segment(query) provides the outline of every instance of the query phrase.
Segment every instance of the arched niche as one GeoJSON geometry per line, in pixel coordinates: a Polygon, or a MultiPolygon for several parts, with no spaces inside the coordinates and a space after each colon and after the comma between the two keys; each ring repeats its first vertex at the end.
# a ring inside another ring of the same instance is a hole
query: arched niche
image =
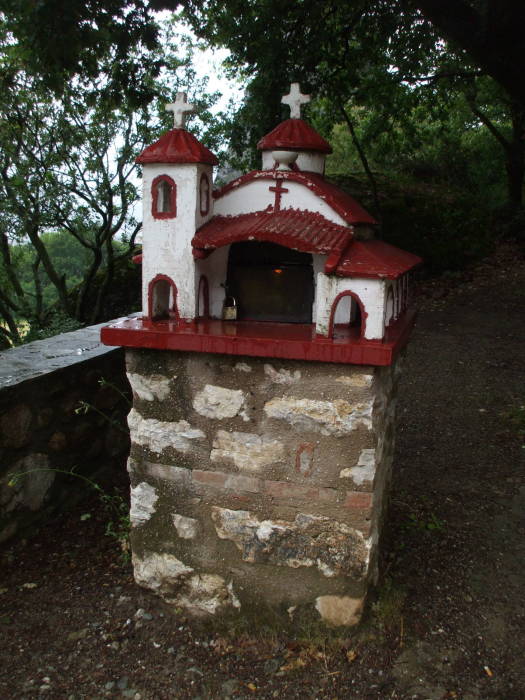
{"type": "Polygon", "coordinates": [[[246,320],[312,324],[312,310],[315,292],[312,255],[270,242],[260,241],[243,241],[231,244],[228,261],[226,289],[228,296],[234,296],[237,306],[237,320],[246,320]]]}
{"type": "Polygon", "coordinates": [[[171,278],[165,275],[160,274],[151,280],[148,286],[148,315],[151,320],[155,321],[171,319],[178,320],[179,317],[177,305],[177,287],[171,278]]]}
{"type": "Polygon", "coordinates": [[[361,300],[358,295],[348,289],[338,294],[334,300],[331,307],[329,324],[328,337],[333,339],[335,330],[337,325],[342,325],[347,328],[354,329],[359,338],[364,337],[367,315],[361,300]],[[346,319],[341,323],[341,318],[346,319]]]}
{"type": "Polygon", "coordinates": [[[210,318],[209,295],[209,285],[207,277],[202,274],[199,280],[197,302],[197,309],[196,318],[210,318]]]}
{"type": "Polygon", "coordinates": [[[199,209],[201,216],[205,216],[209,213],[210,205],[210,185],[208,177],[206,173],[202,173],[201,175],[199,187],[199,209]]]}
{"type": "Polygon", "coordinates": [[[151,190],[151,206],[152,216],[156,219],[176,218],[176,185],[172,178],[167,175],[160,175],[153,179],[151,190]]]}

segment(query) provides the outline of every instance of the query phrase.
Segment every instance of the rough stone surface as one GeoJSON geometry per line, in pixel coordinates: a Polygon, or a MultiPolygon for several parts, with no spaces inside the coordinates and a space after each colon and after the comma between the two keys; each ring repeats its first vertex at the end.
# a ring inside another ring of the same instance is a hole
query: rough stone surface
{"type": "MultiPolygon", "coordinates": [[[[118,349],[102,345],[100,341],[100,329],[109,322],[100,324],[61,334],[42,340],[36,341],[1,352],[2,364],[0,375],[0,389],[19,385],[67,368],[72,368],[74,373],[74,365],[84,365],[91,360],[102,359],[110,356],[121,355],[118,349]]],[[[121,319],[116,319],[111,322],[116,322],[121,319]]]]}
{"type": "Polygon", "coordinates": [[[376,449],[363,449],[360,454],[358,463],[353,467],[343,469],[340,473],[340,478],[349,478],[353,480],[356,485],[361,485],[366,482],[373,482],[376,469],[376,449]]]}
{"type": "Polygon", "coordinates": [[[199,520],[179,514],[173,514],[172,519],[178,536],[183,539],[195,539],[199,532],[199,520]]]}
{"type": "Polygon", "coordinates": [[[277,370],[270,364],[264,364],[264,370],[265,374],[273,383],[286,385],[290,385],[299,382],[301,378],[301,374],[300,370],[291,371],[284,368],[277,370]]]}
{"type": "Polygon", "coordinates": [[[148,563],[136,566],[140,583],[145,580],[170,603],[196,614],[213,614],[241,603],[243,612],[264,603],[282,611],[294,606],[295,616],[317,609],[327,624],[354,624],[359,615],[358,606],[377,571],[377,545],[392,462],[397,368],[376,368],[293,361],[272,361],[193,353],[129,350],[127,356],[128,372],[143,378],[137,383],[150,388],[152,377],[171,377],[170,392],[166,399],[143,400],[135,393],[136,406],[130,417],[132,445],[129,467],[132,484],[149,483],[156,489],[155,515],[133,529],[132,545],[135,557],[148,563]],[[155,554],[168,559],[150,560],[155,554]]]}
{"type": "Polygon", "coordinates": [[[301,443],[298,447],[296,455],[296,471],[304,476],[308,476],[312,471],[314,463],[314,457],[315,443],[301,443]]]}
{"type": "Polygon", "coordinates": [[[155,511],[155,505],[158,500],[158,496],[154,487],[145,482],[141,482],[135,487],[131,489],[131,498],[130,515],[131,525],[135,527],[148,521],[155,511]]]}
{"type": "Polygon", "coordinates": [[[128,372],[127,376],[133,391],[141,400],[152,401],[156,399],[163,400],[169,396],[170,390],[170,378],[159,375],[153,375],[146,377],[132,372],[128,372]]]}
{"type": "Polygon", "coordinates": [[[244,407],[245,397],[244,392],[240,390],[236,390],[207,384],[195,397],[193,403],[194,410],[199,414],[208,418],[219,419],[232,418],[240,413],[244,407]]]}
{"type": "Polygon", "coordinates": [[[240,603],[233,590],[233,584],[227,584],[224,578],[218,575],[203,573],[193,574],[194,570],[172,555],[151,553],[141,558],[133,554],[133,562],[135,579],[139,584],[159,594],[169,603],[195,614],[215,614],[222,608],[240,608],[240,603]]]}
{"type": "Polygon", "coordinates": [[[173,600],[168,600],[168,602],[172,602],[188,611],[197,615],[202,614],[209,614],[214,615],[223,608],[234,608],[239,609],[241,606],[239,601],[234,592],[232,583],[226,584],[225,579],[219,575],[203,573],[192,576],[186,583],[182,592],[173,600]]]}
{"type": "Polygon", "coordinates": [[[65,434],[61,431],[56,431],[49,439],[48,445],[51,450],[55,452],[60,452],[67,448],[67,438],[65,434]]]}
{"type": "Polygon", "coordinates": [[[23,532],[26,527],[33,527],[71,500],[77,500],[85,491],[85,482],[63,474],[75,466],[75,472],[101,483],[112,474],[113,469],[122,470],[129,450],[129,438],[126,432],[125,416],[129,410],[128,393],[131,398],[124,368],[123,350],[102,346],[99,341],[100,325],[38,341],[0,352],[0,491],[0,542],[23,532]],[[34,470],[12,489],[6,485],[11,472],[34,470]],[[43,472],[43,468],[56,471],[43,472]]]}
{"type": "Polygon", "coordinates": [[[345,385],[351,387],[371,387],[373,382],[374,376],[372,373],[368,373],[364,374],[354,373],[356,374],[343,375],[336,378],[337,382],[345,385]]]}
{"type": "Polygon", "coordinates": [[[8,513],[20,506],[27,508],[31,511],[36,511],[41,507],[52,484],[56,475],[53,471],[49,471],[50,465],[48,455],[37,453],[29,455],[15,463],[0,485],[0,504],[4,512],[8,513]]]}
{"type": "Polygon", "coordinates": [[[364,602],[364,598],[354,598],[347,596],[328,595],[326,596],[320,596],[316,599],[315,606],[324,621],[333,626],[355,626],[360,620],[362,613],[364,602]]]}
{"type": "Polygon", "coordinates": [[[185,452],[190,449],[192,441],[206,437],[202,431],[194,428],[185,420],[174,422],[165,422],[154,419],[144,418],[135,408],[128,414],[128,422],[133,442],[146,447],[152,451],[160,454],[164,449],[169,448],[185,452]]]}
{"type": "Polygon", "coordinates": [[[211,452],[211,461],[215,462],[224,460],[233,462],[239,469],[244,470],[258,472],[266,466],[283,461],[285,455],[284,446],[280,441],[251,433],[231,432],[219,430],[213,442],[213,448],[211,452]]]}
{"type": "Polygon", "coordinates": [[[237,362],[234,367],[234,371],[236,371],[248,373],[252,371],[252,368],[245,362],[237,362]]]}
{"type": "Polygon", "coordinates": [[[359,579],[365,574],[368,552],[367,544],[362,535],[348,526],[327,517],[315,516],[301,513],[297,515],[293,523],[280,520],[260,520],[248,511],[237,511],[216,507],[212,507],[212,516],[218,536],[222,539],[232,540],[241,552],[242,560],[250,563],[269,561],[275,564],[294,568],[315,566],[326,576],[351,575],[359,579]]]}
{"type": "Polygon", "coordinates": [[[158,553],[152,552],[141,558],[133,554],[132,561],[134,569],[134,574],[136,582],[144,587],[159,593],[164,597],[172,595],[181,588],[181,582],[192,574],[194,570],[172,555],[165,553],[158,553]]]}
{"type": "Polygon", "coordinates": [[[275,398],[266,403],[264,410],[269,417],[286,421],[304,432],[309,431],[317,431],[324,435],[342,436],[351,432],[361,425],[371,429],[372,404],[368,403],[358,403],[354,404],[342,399],[337,399],[333,401],[323,401],[291,397],[289,398],[275,398]]]}
{"type": "Polygon", "coordinates": [[[19,448],[25,445],[29,441],[32,416],[31,409],[25,404],[21,403],[13,407],[7,412],[0,417],[0,445],[10,448],[19,448]]]}

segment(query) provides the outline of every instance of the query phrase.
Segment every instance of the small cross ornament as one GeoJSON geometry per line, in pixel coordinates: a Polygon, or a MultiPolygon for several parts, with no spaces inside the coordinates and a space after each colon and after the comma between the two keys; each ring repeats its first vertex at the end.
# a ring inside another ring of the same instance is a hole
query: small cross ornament
{"type": "Polygon", "coordinates": [[[281,103],[290,106],[290,117],[300,119],[301,117],[301,106],[311,101],[310,95],[300,93],[300,83],[291,83],[290,92],[286,95],[282,97],[281,103]]]}
{"type": "Polygon", "coordinates": [[[195,106],[187,102],[187,93],[183,92],[178,92],[174,103],[166,104],[165,107],[166,111],[170,111],[173,112],[174,118],[174,128],[185,128],[186,114],[192,113],[196,110],[195,106]]]}

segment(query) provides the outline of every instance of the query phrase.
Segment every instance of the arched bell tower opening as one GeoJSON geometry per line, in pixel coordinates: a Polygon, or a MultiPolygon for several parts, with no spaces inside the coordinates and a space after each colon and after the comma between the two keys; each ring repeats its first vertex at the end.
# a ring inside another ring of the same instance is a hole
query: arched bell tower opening
{"type": "Polygon", "coordinates": [[[228,296],[234,297],[237,308],[237,320],[244,320],[310,324],[312,320],[312,309],[314,298],[314,280],[312,255],[269,242],[253,241],[244,241],[231,244],[229,256],[226,287],[228,296]]]}

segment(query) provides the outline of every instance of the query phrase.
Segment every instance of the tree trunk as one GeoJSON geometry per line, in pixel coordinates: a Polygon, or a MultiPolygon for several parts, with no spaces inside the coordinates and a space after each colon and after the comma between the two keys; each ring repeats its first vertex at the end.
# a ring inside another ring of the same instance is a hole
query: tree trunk
{"type": "Polygon", "coordinates": [[[356,149],[370,184],[372,192],[376,217],[381,221],[381,209],[377,185],[376,181],[363,148],[358,138],[352,121],[343,104],[340,101],[339,106],[340,110],[349,130],[353,143],[356,149]]]}

